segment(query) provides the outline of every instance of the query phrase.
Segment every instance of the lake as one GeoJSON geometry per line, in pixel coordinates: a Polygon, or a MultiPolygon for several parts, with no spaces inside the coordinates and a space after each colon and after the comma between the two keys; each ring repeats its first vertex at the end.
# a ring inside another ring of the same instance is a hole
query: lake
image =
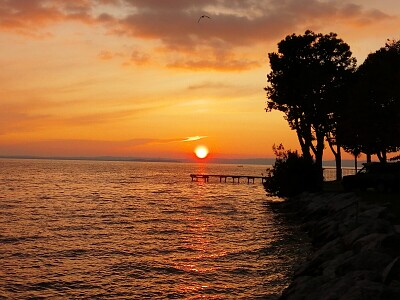
{"type": "Polygon", "coordinates": [[[190,173],[254,175],[259,176],[265,172],[266,166],[169,163],[0,159],[0,299],[276,299],[289,282],[294,263],[299,259],[303,242],[294,225],[286,222],[284,218],[270,209],[268,202],[280,200],[266,194],[260,181],[248,184],[246,179],[239,183],[220,183],[218,178],[211,178],[209,183],[190,181],[190,173]]]}

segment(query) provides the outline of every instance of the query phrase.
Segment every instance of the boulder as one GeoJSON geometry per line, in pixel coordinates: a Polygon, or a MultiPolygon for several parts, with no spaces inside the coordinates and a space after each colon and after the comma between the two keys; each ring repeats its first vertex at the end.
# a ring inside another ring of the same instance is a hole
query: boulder
{"type": "Polygon", "coordinates": [[[296,300],[300,299],[309,300],[319,299],[328,300],[338,299],[345,300],[400,299],[400,227],[392,225],[393,217],[389,210],[382,205],[374,205],[362,203],[351,193],[322,193],[316,194],[306,193],[288,201],[293,203],[289,206],[296,211],[296,215],[311,238],[314,252],[308,258],[296,271],[291,285],[282,294],[281,299],[296,300]]]}
{"type": "Polygon", "coordinates": [[[363,237],[368,235],[372,233],[381,233],[386,234],[384,233],[394,232],[393,226],[389,221],[382,219],[368,219],[368,221],[361,224],[349,232],[344,234],[343,239],[344,242],[347,247],[352,247],[353,243],[363,237]]]}
{"type": "Polygon", "coordinates": [[[382,273],[382,282],[386,283],[390,283],[393,279],[394,280],[400,281],[400,256],[398,256],[390,262],[385,268],[382,273]]]}

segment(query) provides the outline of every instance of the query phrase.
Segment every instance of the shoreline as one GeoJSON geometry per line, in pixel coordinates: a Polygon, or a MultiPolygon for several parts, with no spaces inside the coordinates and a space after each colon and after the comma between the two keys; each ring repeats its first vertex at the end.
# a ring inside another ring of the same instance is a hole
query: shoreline
{"type": "Polygon", "coordinates": [[[362,300],[369,299],[400,299],[400,225],[394,225],[394,217],[385,205],[363,203],[354,193],[333,193],[325,192],[315,194],[305,193],[278,203],[271,204],[277,212],[294,219],[309,236],[311,244],[310,254],[307,259],[300,264],[293,274],[290,285],[282,293],[280,300],[315,299],[331,300],[336,299],[362,300]]]}

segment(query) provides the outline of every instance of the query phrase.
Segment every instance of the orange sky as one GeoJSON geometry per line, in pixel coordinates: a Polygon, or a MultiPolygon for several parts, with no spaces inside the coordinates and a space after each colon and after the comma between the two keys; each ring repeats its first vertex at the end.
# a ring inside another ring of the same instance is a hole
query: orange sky
{"type": "MultiPolygon", "coordinates": [[[[83,156],[111,155],[116,156],[188,158],[198,144],[206,145],[214,157],[230,158],[247,157],[273,157],[271,145],[282,143],[288,148],[298,148],[297,138],[279,112],[265,113],[263,109],[266,101],[263,89],[269,69],[266,53],[276,51],[276,44],[287,35],[293,33],[301,34],[307,29],[322,33],[335,32],[348,43],[360,65],[368,54],[383,46],[387,38],[399,38],[400,18],[400,2],[396,0],[216,0],[9,0],[0,0],[0,151],[0,155],[83,156]],[[204,13],[212,18],[197,21],[204,13]]],[[[326,149],[325,159],[331,158],[330,149],[326,149]]]]}

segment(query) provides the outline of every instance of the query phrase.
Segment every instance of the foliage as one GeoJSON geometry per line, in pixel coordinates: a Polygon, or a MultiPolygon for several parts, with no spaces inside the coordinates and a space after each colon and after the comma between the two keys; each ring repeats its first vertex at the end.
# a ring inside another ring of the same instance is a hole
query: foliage
{"type": "Polygon", "coordinates": [[[349,95],[349,99],[344,117],[342,127],[338,129],[343,133],[341,139],[346,151],[353,153],[357,153],[361,152],[369,154],[377,154],[378,158],[383,162],[387,161],[386,154],[390,152],[397,152],[400,148],[400,41],[391,41],[377,51],[369,55],[365,61],[358,69],[349,95]]]}
{"type": "Polygon", "coordinates": [[[281,143],[278,147],[274,145],[273,149],[276,156],[276,161],[270,172],[271,172],[271,176],[265,184],[265,188],[269,193],[280,196],[285,197],[293,196],[304,191],[310,191],[310,192],[318,190],[320,186],[318,182],[318,174],[315,163],[308,158],[299,155],[297,151],[285,150],[281,143]]]}
{"type": "MultiPolygon", "coordinates": [[[[268,97],[266,111],[278,110],[284,113],[290,128],[296,131],[301,148],[302,157],[295,152],[278,150],[279,154],[274,172],[281,172],[292,159],[310,161],[314,158],[319,180],[322,180],[322,161],[325,138],[335,156],[338,177],[340,177],[341,148],[357,157],[361,153],[367,154],[367,159],[373,154],[377,155],[381,162],[387,162],[387,153],[400,151],[400,41],[388,41],[384,47],[369,55],[362,65],[356,70],[356,61],[352,56],[349,46],[333,33],[325,35],[307,31],[302,35],[289,35],[278,44],[278,52],[268,54],[270,61],[271,71],[267,76],[268,85],[265,89],[268,97]]],[[[282,183],[271,182],[277,186],[282,183]]],[[[400,156],[396,156],[397,161],[400,156]]]]}
{"type": "Polygon", "coordinates": [[[335,135],[337,112],[342,103],[341,99],[342,87],[355,68],[356,62],[352,55],[349,46],[334,33],[324,35],[315,33],[307,30],[304,35],[289,35],[278,44],[278,53],[269,53],[270,65],[272,71],[268,74],[267,79],[269,86],[265,88],[269,100],[267,104],[266,111],[278,110],[284,113],[291,129],[295,130],[302,150],[302,157],[307,160],[311,160],[313,152],[322,182],[322,160],[325,136],[335,135]]]}
{"type": "Polygon", "coordinates": [[[399,161],[400,163],[400,155],[398,155],[389,159],[391,160],[389,161],[399,161]]]}

